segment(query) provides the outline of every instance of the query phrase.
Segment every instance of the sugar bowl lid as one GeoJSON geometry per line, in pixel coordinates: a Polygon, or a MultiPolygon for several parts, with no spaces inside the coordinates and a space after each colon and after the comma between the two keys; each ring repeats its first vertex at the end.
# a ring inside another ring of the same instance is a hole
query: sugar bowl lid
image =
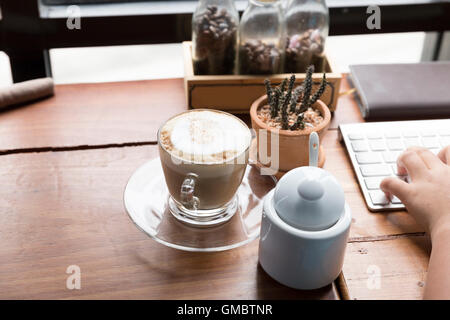
{"type": "Polygon", "coordinates": [[[321,168],[308,166],[293,169],[287,173],[281,178],[276,187],[274,193],[274,204],[276,212],[283,221],[295,228],[307,231],[317,231],[327,229],[335,224],[339,219],[345,209],[345,202],[343,189],[334,176],[321,168]]]}

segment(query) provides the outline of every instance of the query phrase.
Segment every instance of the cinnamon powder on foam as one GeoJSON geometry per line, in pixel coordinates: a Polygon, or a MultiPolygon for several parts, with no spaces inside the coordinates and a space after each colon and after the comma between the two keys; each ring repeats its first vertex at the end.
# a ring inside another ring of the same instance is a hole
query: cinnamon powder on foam
{"type": "MultiPolygon", "coordinates": [[[[164,148],[170,153],[185,160],[197,162],[212,163],[216,162],[221,163],[232,159],[239,155],[243,151],[229,150],[225,150],[221,152],[208,154],[193,154],[176,149],[171,139],[171,134],[174,126],[169,121],[160,133],[160,141],[164,148]]],[[[214,142],[214,137],[207,132],[210,130],[214,130],[214,123],[208,123],[205,129],[205,122],[196,126],[197,119],[192,119],[189,125],[189,134],[192,144],[206,144],[214,142]]],[[[206,113],[211,111],[202,111],[206,113]]]]}

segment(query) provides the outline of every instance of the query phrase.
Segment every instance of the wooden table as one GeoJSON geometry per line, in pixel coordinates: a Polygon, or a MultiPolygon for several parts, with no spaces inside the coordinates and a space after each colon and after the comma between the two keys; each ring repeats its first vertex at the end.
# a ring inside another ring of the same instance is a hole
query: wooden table
{"type": "MultiPolygon", "coordinates": [[[[363,121],[351,94],[341,97],[329,132],[324,141],[327,158],[325,168],[334,174],[342,184],[353,214],[353,220],[343,273],[333,285],[315,291],[296,291],[280,285],[267,276],[257,264],[258,241],[231,251],[216,253],[190,253],[167,248],[150,239],[135,227],[125,212],[122,201],[125,182],[138,166],[157,156],[156,139],[157,129],[168,117],[186,110],[182,79],[160,80],[116,83],[57,85],[55,97],[20,108],[0,113],[0,239],[0,298],[27,299],[114,299],[119,298],[148,299],[416,299],[421,297],[426,274],[430,245],[423,231],[405,211],[371,214],[366,207],[344,148],[338,140],[337,124],[363,121]],[[81,270],[81,290],[66,289],[66,268],[77,264],[81,270]]],[[[344,80],[342,91],[350,89],[344,80]]]]}

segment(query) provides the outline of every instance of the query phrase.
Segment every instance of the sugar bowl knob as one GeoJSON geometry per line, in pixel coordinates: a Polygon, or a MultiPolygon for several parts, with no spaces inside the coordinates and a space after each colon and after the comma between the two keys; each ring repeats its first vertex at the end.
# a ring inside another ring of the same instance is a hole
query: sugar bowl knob
{"type": "Polygon", "coordinates": [[[311,201],[315,201],[321,198],[324,194],[324,189],[321,183],[315,180],[307,179],[298,184],[297,190],[298,193],[303,199],[311,201]]]}

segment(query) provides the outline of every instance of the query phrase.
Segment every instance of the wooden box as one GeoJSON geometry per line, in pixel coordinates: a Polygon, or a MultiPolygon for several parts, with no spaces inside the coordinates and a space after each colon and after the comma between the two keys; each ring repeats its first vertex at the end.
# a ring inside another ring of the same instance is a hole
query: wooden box
{"type": "MultiPolygon", "coordinates": [[[[276,74],[268,76],[250,75],[194,75],[192,59],[191,42],[183,42],[183,48],[185,71],[184,81],[187,104],[189,108],[212,108],[234,113],[248,113],[251,105],[257,98],[265,94],[264,79],[269,78],[273,84],[278,84],[285,78],[289,77],[291,74],[276,74]]],[[[329,59],[325,57],[324,64],[329,85],[325,91],[321,98],[329,107],[331,111],[335,111],[339,92],[342,75],[334,72],[335,68],[332,65],[329,59]]],[[[322,79],[322,73],[313,73],[314,86],[313,90],[316,90],[322,79]]],[[[306,78],[304,73],[296,74],[297,79],[295,83],[299,84],[306,78]]]]}

